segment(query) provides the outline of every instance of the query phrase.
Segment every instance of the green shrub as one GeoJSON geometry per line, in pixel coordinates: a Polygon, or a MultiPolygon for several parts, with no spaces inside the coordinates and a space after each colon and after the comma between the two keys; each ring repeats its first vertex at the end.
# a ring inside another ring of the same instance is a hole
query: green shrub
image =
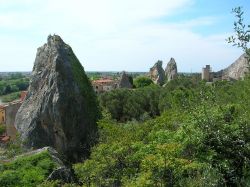
{"type": "Polygon", "coordinates": [[[138,76],[140,77],[136,77],[134,81],[133,81],[136,88],[138,88],[148,86],[154,83],[153,82],[149,77],[142,76],[138,76]]]}
{"type": "Polygon", "coordinates": [[[23,156],[9,162],[0,164],[0,186],[37,186],[37,185],[42,183],[48,176],[57,166],[55,162],[54,163],[52,159],[47,151],[44,151],[44,152],[33,155],[23,156]]]}

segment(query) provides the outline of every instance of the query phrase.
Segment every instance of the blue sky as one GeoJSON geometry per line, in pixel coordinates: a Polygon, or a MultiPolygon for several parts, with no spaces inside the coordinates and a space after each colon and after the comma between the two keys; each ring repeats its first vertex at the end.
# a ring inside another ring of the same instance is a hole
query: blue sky
{"type": "Polygon", "coordinates": [[[179,71],[184,72],[199,72],[204,65],[211,64],[212,68],[216,71],[226,67],[236,60],[242,54],[241,50],[231,46],[224,40],[233,33],[233,23],[235,19],[231,13],[231,9],[237,6],[242,6],[245,13],[244,16],[246,24],[250,24],[250,5],[249,0],[132,0],[44,0],[0,0],[0,54],[1,58],[0,65],[0,71],[31,71],[34,63],[37,48],[45,43],[48,35],[56,33],[61,36],[66,43],[70,44],[86,71],[148,71],[151,66],[159,59],[164,61],[164,67],[171,57],[174,57],[177,63],[179,71]]]}

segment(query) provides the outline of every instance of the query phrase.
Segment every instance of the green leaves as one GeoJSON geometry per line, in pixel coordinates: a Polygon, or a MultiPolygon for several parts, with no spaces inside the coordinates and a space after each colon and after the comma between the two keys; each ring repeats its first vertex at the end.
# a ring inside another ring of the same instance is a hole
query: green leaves
{"type": "MultiPolygon", "coordinates": [[[[232,13],[235,14],[236,19],[237,19],[234,23],[234,32],[235,32],[234,36],[230,36],[227,40],[228,43],[232,43],[234,47],[235,46],[242,49],[247,55],[248,62],[250,60],[250,56],[248,46],[250,39],[250,29],[248,30],[246,30],[246,25],[242,22],[244,21],[243,17],[244,13],[242,9],[242,7],[237,7],[233,9],[232,8],[232,13]]],[[[249,29],[249,24],[248,27],[249,29]]]]}
{"type": "Polygon", "coordinates": [[[107,98],[101,101],[109,105],[108,98],[112,100],[116,97],[117,106],[121,107],[124,114],[133,116],[138,106],[138,111],[141,112],[144,100],[140,96],[147,98],[151,102],[146,102],[147,108],[162,107],[160,116],[141,122],[134,121],[125,123],[117,123],[108,117],[99,122],[100,135],[99,144],[92,149],[92,153],[90,159],[75,166],[75,172],[80,178],[81,182],[87,186],[110,186],[114,185],[127,186],[205,186],[241,185],[245,186],[250,179],[249,172],[250,138],[250,112],[249,107],[250,103],[250,79],[247,78],[243,81],[238,81],[233,83],[221,81],[209,86],[202,84],[193,84],[186,80],[181,87],[169,84],[165,88],[153,87],[147,87],[133,91],[125,90],[114,92],[102,96],[107,98]],[[129,110],[134,111],[130,114],[124,111],[129,110]]]}
{"type": "Polygon", "coordinates": [[[138,76],[140,77],[136,77],[134,81],[134,84],[136,88],[138,88],[148,86],[154,83],[153,82],[149,77],[142,76],[138,76]]]}
{"type": "Polygon", "coordinates": [[[17,158],[15,161],[11,161],[7,163],[1,164],[0,165],[0,186],[36,186],[44,181],[48,176],[57,166],[53,161],[49,154],[47,152],[43,152],[38,154],[17,158]]]}

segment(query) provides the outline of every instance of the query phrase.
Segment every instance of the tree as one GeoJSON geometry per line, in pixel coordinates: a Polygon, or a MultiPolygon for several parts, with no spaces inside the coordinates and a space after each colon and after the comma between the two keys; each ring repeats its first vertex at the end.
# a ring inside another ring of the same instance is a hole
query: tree
{"type": "Polygon", "coordinates": [[[134,84],[136,87],[136,88],[148,86],[151,84],[153,84],[153,81],[149,78],[144,76],[140,76],[138,77],[134,80],[134,84]]]}
{"type": "Polygon", "coordinates": [[[235,35],[233,36],[231,36],[227,39],[228,43],[232,43],[234,47],[235,46],[237,46],[239,48],[240,48],[246,53],[248,62],[250,63],[250,50],[248,47],[250,39],[250,25],[246,26],[243,21],[244,21],[243,17],[244,11],[243,13],[242,7],[237,7],[232,9],[232,13],[234,13],[237,20],[234,23],[234,29],[235,35]]]}
{"type": "Polygon", "coordinates": [[[133,81],[133,77],[130,75],[128,76],[130,84],[134,87],[133,81]]]}
{"type": "Polygon", "coordinates": [[[4,92],[2,93],[7,94],[11,92],[11,87],[12,86],[8,85],[4,88],[4,92]]]}

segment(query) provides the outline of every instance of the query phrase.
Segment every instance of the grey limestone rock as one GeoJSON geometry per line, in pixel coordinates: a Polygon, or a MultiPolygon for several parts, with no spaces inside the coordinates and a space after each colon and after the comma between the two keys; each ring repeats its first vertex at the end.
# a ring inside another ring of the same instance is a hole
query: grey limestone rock
{"type": "Polygon", "coordinates": [[[248,71],[249,73],[249,64],[246,57],[246,54],[244,54],[240,56],[235,62],[225,69],[221,71],[220,71],[222,78],[222,79],[226,79],[237,80],[244,78],[245,75],[248,71]]]}
{"type": "Polygon", "coordinates": [[[176,79],[178,74],[177,67],[177,65],[174,58],[171,58],[167,65],[166,69],[165,70],[165,75],[167,79],[167,81],[170,81],[176,79]]]}
{"type": "Polygon", "coordinates": [[[158,60],[154,65],[151,69],[150,67],[149,75],[151,79],[152,79],[155,84],[163,85],[165,80],[165,73],[162,67],[162,63],[163,63],[162,61],[158,60]]]}
{"type": "Polygon", "coordinates": [[[119,81],[118,86],[120,88],[131,88],[134,86],[130,83],[129,78],[129,76],[123,71],[119,81]]]}
{"type": "Polygon", "coordinates": [[[90,82],[88,79],[82,66],[69,45],[65,44],[59,36],[55,35],[50,35],[46,44],[38,48],[29,86],[27,97],[19,109],[16,116],[15,125],[24,143],[27,148],[41,148],[45,146],[50,146],[54,148],[61,154],[72,160],[78,160],[81,154],[87,153],[92,136],[95,136],[97,129],[96,122],[101,114],[97,106],[96,97],[90,82]]]}

